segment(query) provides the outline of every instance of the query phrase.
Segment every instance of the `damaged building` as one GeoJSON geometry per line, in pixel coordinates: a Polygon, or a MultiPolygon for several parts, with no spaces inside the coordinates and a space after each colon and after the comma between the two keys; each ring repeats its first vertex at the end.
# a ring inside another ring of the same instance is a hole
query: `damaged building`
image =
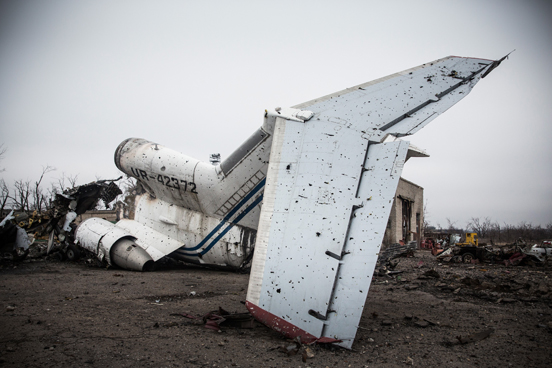
{"type": "Polygon", "coordinates": [[[393,204],[385,232],[383,243],[383,247],[404,242],[404,244],[408,244],[412,242],[416,242],[417,247],[420,247],[421,240],[423,239],[423,188],[401,177],[399,181],[393,204]]]}

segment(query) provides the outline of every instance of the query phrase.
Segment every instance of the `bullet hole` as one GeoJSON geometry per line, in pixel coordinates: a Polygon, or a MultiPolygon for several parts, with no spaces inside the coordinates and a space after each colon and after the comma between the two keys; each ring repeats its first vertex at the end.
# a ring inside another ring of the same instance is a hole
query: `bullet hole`
{"type": "Polygon", "coordinates": [[[322,234],[319,232],[317,232],[316,235],[318,237],[322,234]]]}
{"type": "Polygon", "coordinates": [[[290,170],[291,168],[291,164],[289,164],[286,166],[286,170],[290,170]]]}
{"type": "Polygon", "coordinates": [[[276,289],[277,293],[281,293],[281,289],[277,289],[277,291],[276,289]]]}

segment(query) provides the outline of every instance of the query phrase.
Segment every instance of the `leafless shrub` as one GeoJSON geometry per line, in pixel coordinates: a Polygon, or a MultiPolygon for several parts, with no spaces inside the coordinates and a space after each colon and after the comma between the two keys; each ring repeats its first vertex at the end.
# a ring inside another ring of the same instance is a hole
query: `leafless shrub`
{"type": "Polygon", "coordinates": [[[536,225],[536,226],[529,222],[523,221],[516,225],[509,224],[505,223],[501,226],[498,222],[494,222],[488,217],[481,219],[477,217],[472,217],[467,225],[467,230],[478,233],[479,237],[486,239],[494,243],[512,243],[519,239],[523,239],[525,241],[530,243],[552,238],[552,222],[548,223],[544,228],[540,225],[536,225]]]}
{"type": "Polygon", "coordinates": [[[3,179],[0,179],[0,216],[2,216],[4,212],[4,209],[8,203],[10,191],[8,187],[3,179]]]}

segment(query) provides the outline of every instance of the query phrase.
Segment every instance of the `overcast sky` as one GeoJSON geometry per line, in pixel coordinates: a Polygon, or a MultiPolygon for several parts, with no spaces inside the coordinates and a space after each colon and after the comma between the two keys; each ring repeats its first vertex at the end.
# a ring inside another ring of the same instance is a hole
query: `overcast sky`
{"type": "Polygon", "coordinates": [[[145,138],[207,162],[210,153],[220,152],[225,158],[262,123],[264,109],[293,105],[450,55],[497,59],[516,49],[502,65],[481,81],[467,97],[408,140],[427,151],[432,157],[410,159],[402,176],[424,187],[430,223],[446,225],[446,217],[463,227],[471,217],[489,217],[496,222],[518,224],[523,221],[544,225],[552,222],[552,2],[524,0],[456,1],[125,1],[0,1],[0,141],[8,150],[0,164],[2,178],[11,184],[18,179],[36,180],[46,164],[57,168],[46,177],[53,181],[63,174],[79,176],[79,184],[120,175],[113,162],[113,153],[120,142],[129,137],[145,138]]]}

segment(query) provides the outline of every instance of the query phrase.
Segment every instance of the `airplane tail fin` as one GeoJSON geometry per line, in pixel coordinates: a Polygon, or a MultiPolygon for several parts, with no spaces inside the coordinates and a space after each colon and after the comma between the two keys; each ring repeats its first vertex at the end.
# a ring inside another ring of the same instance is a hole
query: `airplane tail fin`
{"type": "Polygon", "coordinates": [[[298,105],[296,109],[310,110],[313,116],[307,121],[284,117],[276,112],[271,113],[276,121],[246,305],[252,314],[262,322],[292,338],[299,336],[303,342],[321,341],[335,342],[346,348],[351,348],[361,316],[401,172],[407,155],[409,143],[401,140],[385,141],[389,135],[397,137],[413,134],[464,97],[494,63],[490,60],[449,57],[298,105]]]}

